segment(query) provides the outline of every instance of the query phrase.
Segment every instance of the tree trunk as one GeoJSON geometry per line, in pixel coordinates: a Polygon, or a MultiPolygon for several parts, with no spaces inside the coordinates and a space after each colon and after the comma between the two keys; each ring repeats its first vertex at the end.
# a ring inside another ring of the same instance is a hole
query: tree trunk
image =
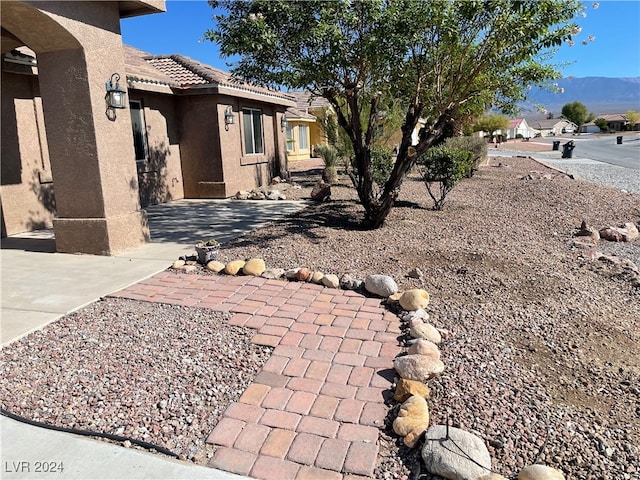
{"type": "MultiPolygon", "coordinates": [[[[393,170],[379,199],[365,207],[365,213],[364,227],[371,229],[377,229],[383,225],[398,196],[402,183],[420,155],[440,139],[444,133],[445,126],[451,121],[450,113],[446,112],[438,118],[437,122],[433,125],[424,137],[420,139],[419,143],[415,148],[410,146],[412,132],[418,118],[410,129],[403,127],[403,138],[393,170]]],[[[410,114],[408,112],[407,120],[410,114]]]]}

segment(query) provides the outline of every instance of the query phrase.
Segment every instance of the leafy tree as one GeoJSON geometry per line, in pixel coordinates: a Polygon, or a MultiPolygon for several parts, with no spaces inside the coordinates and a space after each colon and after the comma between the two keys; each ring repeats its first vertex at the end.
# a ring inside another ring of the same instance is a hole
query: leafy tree
{"type": "Polygon", "coordinates": [[[350,175],[365,211],[365,225],[374,228],[381,226],[393,205],[405,176],[422,153],[459,129],[462,120],[478,115],[492,105],[512,110],[531,84],[541,85],[560,75],[550,63],[550,49],[571,38],[574,25],[572,18],[583,8],[578,0],[469,0],[465,1],[365,0],[250,0],[241,2],[230,0],[209,0],[212,7],[224,6],[223,13],[214,16],[218,27],[205,33],[205,38],[217,42],[223,57],[240,56],[231,72],[240,79],[267,86],[305,89],[328,100],[335,111],[338,124],[348,137],[353,149],[354,167],[350,175]],[[393,168],[382,189],[375,188],[372,167],[372,150],[376,144],[383,113],[394,99],[401,103],[403,114],[401,142],[393,168]],[[417,145],[411,146],[412,132],[421,118],[429,119],[417,145]]]}
{"type": "Polygon", "coordinates": [[[593,120],[593,114],[589,114],[586,106],[578,101],[573,101],[575,102],[565,104],[562,108],[561,112],[563,117],[571,121],[576,124],[579,130],[580,126],[593,120]]]}
{"type": "Polygon", "coordinates": [[[501,130],[505,134],[509,126],[510,121],[508,117],[503,115],[486,115],[479,118],[475,124],[475,130],[478,131],[482,130],[489,133],[492,137],[496,131],[501,130]]]}
{"type": "Polygon", "coordinates": [[[609,129],[607,121],[603,118],[598,118],[594,120],[595,125],[599,127],[601,131],[605,132],[609,130],[609,129]]]}
{"type": "Polygon", "coordinates": [[[629,130],[634,130],[635,126],[640,120],[640,112],[638,112],[631,110],[626,111],[627,126],[629,130]]]}

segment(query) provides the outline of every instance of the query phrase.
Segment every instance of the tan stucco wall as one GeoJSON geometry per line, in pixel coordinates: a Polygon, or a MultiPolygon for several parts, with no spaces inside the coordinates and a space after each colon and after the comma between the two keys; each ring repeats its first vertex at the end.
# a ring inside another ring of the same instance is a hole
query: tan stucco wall
{"type": "Polygon", "coordinates": [[[148,161],[137,163],[138,179],[142,206],[161,203],[184,198],[184,189],[180,153],[179,121],[176,111],[176,97],[139,91],[130,90],[130,99],[141,101],[143,106],[147,133],[148,151],[148,161]]]}
{"type": "Polygon", "coordinates": [[[186,198],[223,198],[231,196],[240,190],[248,190],[268,183],[274,175],[278,174],[280,161],[284,162],[284,134],[278,127],[284,108],[279,113],[274,106],[259,102],[220,95],[194,95],[179,98],[179,112],[182,119],[181,132],[181,153],[183,162],[184,190],[186,198]],[[244,149],[241,110],[245,107],[261,109],[263,118],[264,155],[246,155],[244,149]],[[225,131],[224,118],[225,112],[228,107],[232,107],[235,120],[225,131]]]}
{"type": "Polygon", "coordinates": [[[119,110],[115,120],[108,118],[105,112],[105,82],[115,71],[124,76],[124,56],[120,34],[120,15],[118,2],[80,2],[48,1],[44,2],[3,2],[2,25],[36,52],[39,66],[39,83],[42,96],[49,151],[56,192],[57,217],[54,221],[57,251],[111,254],[148,241],[148,229],[139,205],[136,167],[130,160],[134,152],[132,142],[123,140],[131,137],[131,124],[128,110],[119,110]]]}
{"type": "Polygon", "coordinates": [[[2,115],[2,136],[0,153],[1,177],[0,197],[2,202],[3,226],[3,234],[9,235],[38,229],[51,227],[55,206],[51,173],[41,101],[39,95],[37,78],[29,75],[16,74],[3,71],[1,79],[2,115]]]}

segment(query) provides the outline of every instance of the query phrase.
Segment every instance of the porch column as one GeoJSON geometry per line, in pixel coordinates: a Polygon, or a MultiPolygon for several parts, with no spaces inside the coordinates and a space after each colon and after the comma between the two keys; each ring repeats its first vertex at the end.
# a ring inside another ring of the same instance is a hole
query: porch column
{"type": "Polygon", "coordinates": [[[105,83],[114,72],[120,74],[120,86],[126,89],[126,77],[123,48],[120,35],[118,6],[116,2],[43,2],[38,4],[42,10],[53,10],[53,17],[78,40],[82,47],[37,52],[40,85],[56,199],[57,217],[53,222],[58,252],[110,255],[140,245],[150,239],[145,214],[140,208],[130,114],[128,109],[115,110],[117,117],[111,120],[106,114],[105,83]],[[86,22],[74,22],[71,18],[81,19],[86,14],[86,22]]]}

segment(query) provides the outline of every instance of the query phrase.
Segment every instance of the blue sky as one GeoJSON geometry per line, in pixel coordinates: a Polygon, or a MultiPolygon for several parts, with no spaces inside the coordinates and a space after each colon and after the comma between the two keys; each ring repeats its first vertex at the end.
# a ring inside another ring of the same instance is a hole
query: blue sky
{"type": "MultiPolygon", "coordinates": [[[[561,68],[564,76],[585,77],[592,76],[615,77],[640,77],[640,0],[615,1],[611,0],[600,0],[597,9],[593,8],[593,2],[585,2],[586,18],[577,18],[582,30],[575,38],[575,46],[563,45],[554,58],[554,63],[571,63],[561,68]],[[588,40],[589,35],[596,38],[592,41],[588,40]],[[582,44],[583,39],[587,45],[582,44]]],[[[178,53],[224,70],[230,69],[221,58],[216,44],[201,40],[205,31],[214,27],[213,10],[205,0],[191,1],[166,1],[167,12],[121,20],[123,42],[155,55],[178,53]]]]}

